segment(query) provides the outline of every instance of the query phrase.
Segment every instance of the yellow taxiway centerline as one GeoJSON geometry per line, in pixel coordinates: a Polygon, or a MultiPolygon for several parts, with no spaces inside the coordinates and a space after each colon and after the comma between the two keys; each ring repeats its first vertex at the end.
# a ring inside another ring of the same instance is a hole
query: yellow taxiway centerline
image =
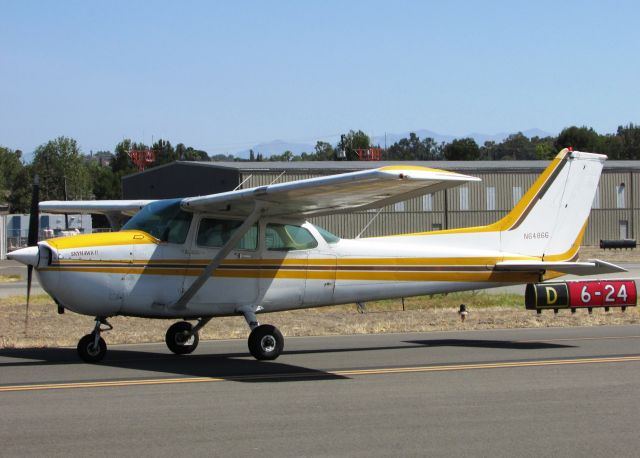
{"type": "Polygon", "coordinates": [[[344,377],[393,374],[457,371],[479,369],[495,369],[587,364],[640,362],[640,355],[635,356],[585,358],[535,361],[483,363],[390,368],[345,370],[270,374],[254,374],[219,377],[204,377],[170,378],[112,381],[78,382],[42,384],[0,386],[0,392],[10,392],[69,389],[161,385],[192,383],[206,383],[228,381],[259,380],[275,380],[309,378],[320,378],[329,376],[344,377]]]}

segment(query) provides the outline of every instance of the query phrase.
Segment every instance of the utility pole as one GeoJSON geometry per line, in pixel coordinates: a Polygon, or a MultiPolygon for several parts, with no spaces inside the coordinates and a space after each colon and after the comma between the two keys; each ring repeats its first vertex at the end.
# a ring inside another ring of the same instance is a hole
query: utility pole
{"type": "MultiPolygon", "coordinates": [[[[66,174],[64,177],[63,175],[64,185],[63,192],[64,196],[64,200],[67,201],[68,200],[67,187],[67,179],[66,174]]],[[[64,214],[65,220],[65,230],[67,231],[69,230],[69,226],[68,215],[67,213],[64,214]]]]}

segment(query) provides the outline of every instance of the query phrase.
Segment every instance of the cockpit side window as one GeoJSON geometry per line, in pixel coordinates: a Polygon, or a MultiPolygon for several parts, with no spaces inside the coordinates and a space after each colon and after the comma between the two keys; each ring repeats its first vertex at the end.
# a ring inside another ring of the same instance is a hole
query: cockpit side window
{"type": "Polygon", "coordinates": [[[164,242],[179,244],[183,244],[188,234],[193,214],[183,211],[180,206],[181,199],[170,199],[154,202],[146,206],[141,210],[123,226],[122,230],[138,230],[146,232],[152,236],[164,242]]]}
{"type": "MultiPolygon", "coordinates": [[[[243,221],[235,220],[229,220],[210,218],[203,218],[200,223],[197,236],[197,246],[217,248],[223,247],[233,234],[241,225],[243,221]]],[[[241,250],[256,250],[258,238],[258,227],[254,224],[238,243],[234,248],[241,250]]]]}
{"type": "Polygon", "coordinates": [[[334,244],[339,242],[340,238],[335,235],[327,230],[323,228],[316,225],[314,225],[315,228],[323,238],[328,244],[334,244]]]}
{"type": "Polygon", "coordinates": [[[308,230],[300,226],[289,224],[283,224],[271,223],[266,225],[266,247],[268,250],[275,251],[302,250],[315,248],[318,244],[316,240],[308,230]]]}

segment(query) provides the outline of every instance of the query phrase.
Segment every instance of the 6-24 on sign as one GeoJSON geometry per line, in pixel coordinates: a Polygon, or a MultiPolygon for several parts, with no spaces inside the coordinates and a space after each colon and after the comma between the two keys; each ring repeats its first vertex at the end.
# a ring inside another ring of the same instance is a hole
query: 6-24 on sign
{"type": "Polygon", "coordinates": [[[609,281],[571,281],[567,282],[569,289],[570,307],[585,307],[632,306],[636,304],[637,297],[635,281],[631,280],[613,280],[609,281]]]}

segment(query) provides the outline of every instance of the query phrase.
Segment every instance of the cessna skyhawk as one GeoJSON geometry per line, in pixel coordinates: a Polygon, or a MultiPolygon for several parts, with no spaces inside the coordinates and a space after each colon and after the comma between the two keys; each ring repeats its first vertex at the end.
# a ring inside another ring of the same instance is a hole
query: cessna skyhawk
{"type": "Polygon", "coordinates": [[[41,211],[64,213],[84,212],[105,214],[112,222],[129,215],[131,219],[117,232],[53,238],[10,253],[9,257],[36,269],[41,286],[57,302],[60,312],[66,309],[95,317],[95,328],[78,342],[79,357],[88,362],[99,362],[106,354],[106,345],[100,333],[111,327],[106,319],[115,315],[184,320],[169,326],[165,340],[172,353],[185,354],[193,352],[198,344],[198,332],[216,316],[243,315],[251,331],[248,340],[249,352],[259,360],[275,360],[283,350],[284,338],[276,327],[258,322],[259,313],[539,282],[568,273],[582,275],[625,271],[620,267],[598,260],[577,263],[578,252],[606,156],[563,149],[508,215],[487,226],[348,240],[342,239],[306,221],[308,217],[377,208],[480,179],[456,173],[422,167],[399,165],[196,197],[149,201],[132,200],[110,201],[41,202],[41,211]]]}

